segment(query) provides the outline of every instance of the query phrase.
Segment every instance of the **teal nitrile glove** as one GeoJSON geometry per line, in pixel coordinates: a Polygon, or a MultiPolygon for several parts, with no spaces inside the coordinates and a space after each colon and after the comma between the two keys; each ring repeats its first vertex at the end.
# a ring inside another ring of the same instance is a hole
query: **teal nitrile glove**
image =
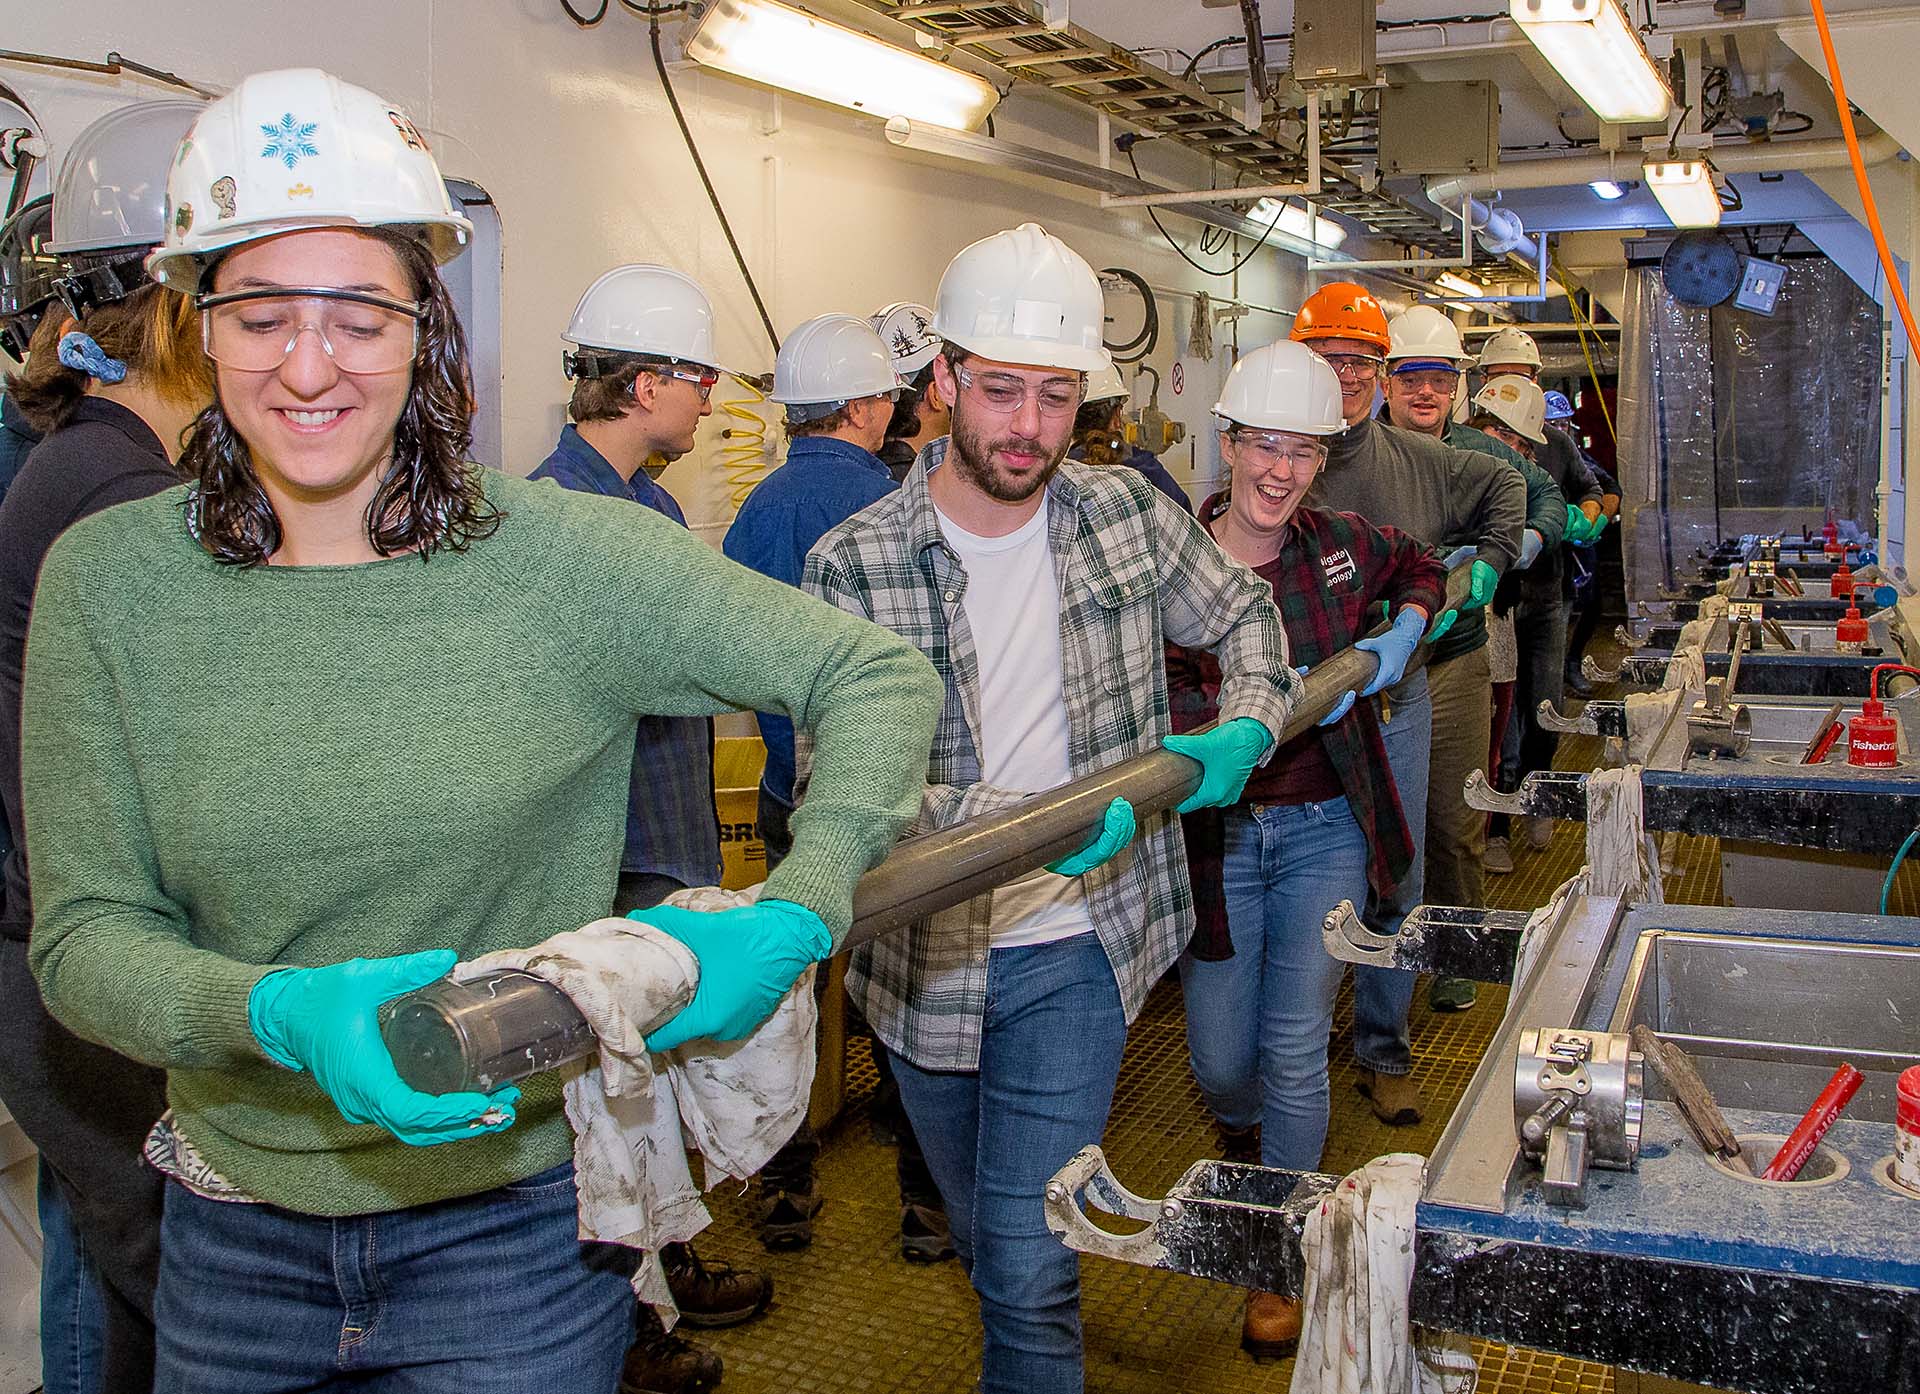
{"type": "Polygon", "coordinates": [[[1596,517],[1591,524],[1588,537],[1584,540],[1590,542],[1597,541],[1604,532],[1610,521],[1609,515],[1602,511],[1596,517]]]}
{"type": "Polygon", "coordinates": [[[1354,648],[1374,654],[1379,661],[1375,676],[1361,692],[1361,696],[1370,696],[1399,682],[1405,671],[1407,662],[1424,637],[1427,625],[1425,617],[1416,609],[1403,608],[1394,619],[1388,631],[1376,637],[1362,638],[1354,643],[1354,648]]]}
{"type": "Polygon", "coordinates": [[[743,1038],[765,1021],[807,967],[832,955],[832,932],[813,910],[793,902],[774,899],[712,913],[661,905],[631,912],[627,918],[648,924],[682,943],[699,960],[700,976],[692,1002],[645,1039],[650,1051],[665,1052],[696,1038],[729,1041],[743,1038]]]}
{"type": "MultiPolygon", "coordinates": [[[[1315,724],[1320,727],[1328,727],[1333,725],[1350,711],[1356,699],[1356,692],[1350,688],[1342,696],[1330,712],[1315,724]]],[[[1295,672],[1304,677],[1309,671],[1307,666],[1295,667],[1295,672]]]]}
{"type": "Polygon", "coordinates": [[[1450,631],[1458,617],[1457,609],[1449,608],[1441,612],[1426,633],[1426,642],[1435,643],[1450,631]]]}
{"type": "Polygon", "coordinates": [[[262,978],[251,991],[248,1004],[249,1026],[266,1054],[288,1069],[309,1071],[349,1123],[377,1123],[405,1143],[422,1146],[497,1133],[513,1123],[520,1090],[509,1085],[489,1095],[473,1092],[431,1095],[411,1089],[400,1079],[380,1032],[377,1009],[386,1001],[444,978],[458,960],[454,950],[442,949],[375,959],[356,959],[324,967],[285,969],[262,978]]]}
{"type": "Polygon", "coordinates": [[[1066,877],[1080,876],[1110,860],[1130,844],[1136,834],[1136,818],[1130,802],[1123,798],[1114,798],[1105,809],[1101,828],[1092,841],[1078,851],[1045,865],[1044,870],[1066,877]]]}
{"type": "Polygon", "coordinates": [[[1532,528],[1523,529],[1520,556],[1516,567],[1523,569],[1530,567],[1540,554],[1544,546],[1544,537],[1532,528]]]}
{"type": "Polygon", "coordinates": [[[1471,562],[1469,595],[1460,608],[1465,611],[1483,608],[1492,599],[1499,580],[1499,573],[1489,562],[1476,558],[1471,562]]]}
{"type": "Polygon", "coordinates": [[[1597,531],[1579,506],[1569,502],[1566,506],[1567,512],[1567,521],[1565,535],[1565,541],[1570,544],[1582,544],[1590,541],[1597,535],[1597,531]]]}
{"type": "Polygon", "coordinates": [[[1199,734],[1167,736],[1162,747],[1193,758],[1204,767],[1201,787],[1176,809],[1180,814],[1207,807],[1229,807],[1238,802],[1247,779],[1274,740],[1264,724],[1250,717],[1238,717],[1199,734]]]}

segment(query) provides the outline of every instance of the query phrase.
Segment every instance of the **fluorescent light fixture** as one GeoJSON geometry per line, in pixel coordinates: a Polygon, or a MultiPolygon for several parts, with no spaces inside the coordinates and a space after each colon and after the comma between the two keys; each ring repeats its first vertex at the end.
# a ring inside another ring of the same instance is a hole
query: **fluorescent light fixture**
{"type": "Polygon", "coordinates": [[[714,0],[684,50],[688,58],[739,77],[886,119],[898,116],[961,130],[979,129],[1000,98],[992,84],[964,70],[928,59],[772,0],[714,0]]]}
{"type": "Polygon", "coordinates": [[[1615,0],[1511,0],[1510,15],[1547,61],[1601,120],[1616,122],[1648,122],[1666,119],[1672,98],[1655,65],[1615,0]]]}
{"type": "Polygon", "coordinates": [[[1627,190],[1622,184],[1613,180],[1601,179],[1588,182],[1588,186],[1593,193],[1604,201],[1615,201],[1624,197],[1627,190]]]}
{"type": "Polygon", "coordinates": [[[1441,288],[1469,298],[1475,298],[1483,296],[1487,293],[1485,287],[1451,272],[1441,272],[1434,283],[1441,288]]]}
{"type": "Polygon", "coordinates": [[[1263,197],[1255,203],[1248,216],[1251,221],[1262,224],[1270,223],[1278,216],[1277,230],[1326,250],[1337,250],[1348,236],[1346,229],[1325,216],[1315,217],[1303,206],[1290,202],[1283,204],[1270,197],[1263,197]]]}
{"type": "Polygon", "coordinates": [[[1721,218],[1721,203],[1707,162],[1698,160],[1649,162],[1643,166],[1647,184],[1674,226],[1681,228],[1700,228],[1717,226],[1721,218]]]}

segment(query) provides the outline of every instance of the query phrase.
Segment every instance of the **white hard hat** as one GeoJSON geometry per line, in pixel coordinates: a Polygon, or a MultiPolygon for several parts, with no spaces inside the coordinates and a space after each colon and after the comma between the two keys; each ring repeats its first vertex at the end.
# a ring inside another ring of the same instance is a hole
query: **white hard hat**
{"type": "Polygon", "coordinates": [[[942,338],[982,357],[1020,366],[1059,368],[1091,374],[1101,366],[1105,303],[1097,277],[1084,258],[1036,224],[1027,223],[977,241],[955,255],[937,289],[934,329],[942,338]]]}
{"type": "Polygon", "coordinates": [[[724,371],[714,356],[714,313],[708,297],[692,279],[672,268],[649,264],[629,264],[604,272],[584,293],[562,338],[575,346],[689,362],[724,371]]]}
{"type": "Polygon", "coordinates": [[[1470,361],[1472,356],[1464,350],[1458,331],[1450,317],[1435,307],[1422,305],[1410,308],[1389,321],[1390,347],[1386,356],[1389,363],[1407,360],[1443,361],[1455,365],[1470,361]]]}
{"type": "Polygon", "coordinates": [[[1538,349],[1532,337],[1523,331],[1515,328],[1504,328],[1489,336],[1483,345],[1478,360],[1479,366],[1520,364],[1537,368],[1542,365],[1538,349]]]}
{"type": "Polygon", "coordinates": [[[788,407],[788,420],[797,422],[824,416],[852,400],[891,393],[903,386],[884,341],[868,322],[848,314],[833,313],[816,317],[799,325],[785,337],[776,357],[770,400],[788,407]]]}
{"type": "Polygon", "coordinates": [[[1130,390],[1110,355],[1103,349],[1104,361],[1101,367],[1089,374],[1086,393],[1083,400],[1088,403],[1130,397],[1130,390]]]}
{"type": "Polygon", "coordinates": [[[178,145],[206,106],[198,101],[170,100],[137,103],[114,110],[87,126],[69,146],[53,185],[53,227],[48,250],[61,254],[152,247],[163,241],[168,224],[166,205],[167,178],[178,145]]]}
{"type": "Polygon", "coordinates": [[[869,320],[871,327],[880,335],[892,357],[893,366],[902,378],[910,381],[940,352],[942,341],[933,329],[934,312],[928,307],[912,302],[895,302],[874,313],[869,320]]]}
{"type": "Polygon", "coordinates": [[[394,228],[419,233],[439,263],[452,259],[471,237],[472,224],[455,211],[427,141],[403,111],[375,94],[316,69],[291,69],[249,75],[229,93],[207,105],[181,144],[168,177],[166,241],[147,261],[152,277],[174,289],[192,293],[218,252],[290,231],[333,227],[394,228]]]}
{"type": "Polygon", "coordinates": [[[1473,406],[1496,417],[1520,436],[1536,444],[1545,444],[1544,424],[1545,402],[1543,391],[1531,380],[1515,375],[1501,375],[1488,382],[1473,398],[1473,406]]]}
{"type": "Polygon", "coordinates": [[[1331,435],[1344,429],[1340,383],[1332,366],[1305,343],[1282,339],[1243,356],[1232,368],[1213,411],[1225,426],[1239,425],[1261,430],[1277,430],[1309,435],[1331,435]]]}

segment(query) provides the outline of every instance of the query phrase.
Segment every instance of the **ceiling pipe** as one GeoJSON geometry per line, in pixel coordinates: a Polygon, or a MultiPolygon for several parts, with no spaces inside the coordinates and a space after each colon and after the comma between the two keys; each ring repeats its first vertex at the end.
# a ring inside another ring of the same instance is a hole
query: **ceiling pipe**
{"type": "MultiPolygon", "coordinates": [[[[1643,177],[1640,151],[1625,150],[1503,164],[1494,171],[1428,182],[1426,197],[1457,218],[1461,201],[1497,191],[1575,186],[1598,180],[1637,180],[1643,177]]],[[[1703,153],[1721,173],[1794,172],[1845,167],[1850,163],[1846,145],[1842,139],[1818,139],[1717,146],[1703,153]]],[[[1870,165],[1890,160],[1903,152],[1898,140],[1882,130],[1860,141],[1863,160],[1870,165]]]]}
{"type": "Polygon", "coordinates": [[[1428,197],[1445,213],[1457,220],[1465,220],[1481,248],[1489,254],[1499,256],[1512,255],[1532,266],[1538,266],[1537,250],[1520,217],[1510,210],[1490,205],[1470,196],[1443,199],[1437,188],[1429,188],[1428,197]]]}

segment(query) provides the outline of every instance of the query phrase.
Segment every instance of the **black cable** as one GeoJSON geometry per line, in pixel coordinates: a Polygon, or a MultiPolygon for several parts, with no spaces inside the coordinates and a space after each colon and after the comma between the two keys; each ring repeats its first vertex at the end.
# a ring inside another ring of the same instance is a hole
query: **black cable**
{"type": "Polygon", "coordinates": [[[601,0],[598,11],[590,17],[583,16],[575,10],[569,0],[559,0],[561,7],[568,17],[580,28],[590,28],[602,21],[608,12],[610,0],[601,0]]]}
{"type": "MultiPolygon", "coordinates": [[[[692,160],[772,345],[777,355],[780,344],[778,336],[686,122],[662,57],[659,35],[658,10],[648,10],[652,56],[671,110],[692,160]]],[[[631,0],[622,0],[632,9],[631,0]]]]}
{"type": "Polygon", "coordinates": [[[1159,332],[1159,319],[1156,298],[1152,289],[1145,279],[1137,273],[1123,267],[1108,267],[1102,270],[1102,275],[1112,275],[1126,282],[1142,297],[1144,309],[1143,325],[1138,335],[1120,344],[1106,343],[1103,336],[1103,345],[1117,364],[1140,362],[1156,348],[1159,332]]]}
{"type": "MultiPolygon", "coordinates": [[[[1168,244],[1189,266],[1207,275],[1220,278],[1232,276],[1245,266],[1265,244],[1284,213],[1284,204],[1276,213],[1253,246],[1231,266],[1223,270],[1210,268],[1195,260],[1175,241],[1161,222],[1152,206],[1148,205],[1146,209],[1150,218],[1168,244]]],[[[1136,179],[1140,178],[1135,155],[1130,145],[1125,150],[1136,179]]]]}

